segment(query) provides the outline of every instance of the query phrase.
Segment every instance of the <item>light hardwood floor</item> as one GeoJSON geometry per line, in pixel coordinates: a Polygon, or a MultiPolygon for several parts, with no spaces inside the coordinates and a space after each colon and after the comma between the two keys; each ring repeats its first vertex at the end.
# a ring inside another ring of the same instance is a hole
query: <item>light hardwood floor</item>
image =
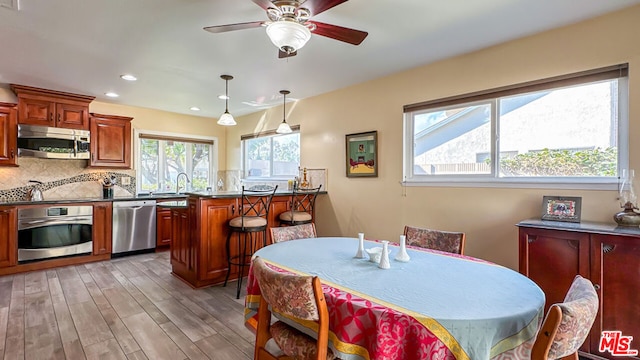
{"type": "Polygon", "coordinates": [[[208,359],[241,360],[252,359],[254,334],[243,326],[243,298],[235,300],[235,282],[225,287],[218,286],[195,290],[170,274],[169,252],[131,256],[95,263],[0,277],[0,359],[152,359],[208,359]]]}

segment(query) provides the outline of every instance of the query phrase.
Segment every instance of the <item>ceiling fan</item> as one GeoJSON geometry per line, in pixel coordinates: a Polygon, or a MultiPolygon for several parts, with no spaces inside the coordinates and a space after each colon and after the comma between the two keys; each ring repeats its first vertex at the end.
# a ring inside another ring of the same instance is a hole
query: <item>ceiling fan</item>
{"type": "Polygon", "coordinates": [[[310,38],[312,33],[355,45],[359,45],[367,36],[367,32],[310,20],[314,16],[349,0],[251,0],[266,11],[269,20],[240,23],[205,27],[204,30],[214,33],[218,33],[266,26],[266,33],[279,50],[279,57],[284,58],[296,55],[298,49],[302,48],[310,38]]]}

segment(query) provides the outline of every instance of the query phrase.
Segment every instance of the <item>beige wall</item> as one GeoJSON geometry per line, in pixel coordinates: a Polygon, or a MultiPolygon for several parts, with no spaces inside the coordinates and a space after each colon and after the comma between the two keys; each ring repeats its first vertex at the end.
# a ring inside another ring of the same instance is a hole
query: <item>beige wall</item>
{"type": "MultiPolygon", "coordinates": [[[[582,196],[582,220],[612,222],[612,215],[619,210],[615,191],[586,191],[582,190],[473,188],[402,187],[402,105],[627,62],[630,67],[630,134],[640,134],[640,77],[635,69],[640,63],[640,5],[629,9],[584,22],[514,41],[301,101],[294,106],[288,105],[288,122],[301,125],[301,165],[314,168],[327,168],[329,195],[321,198],[318,203],[317,226],[320,235],[337,235],[354,236],[361,231],[371,238],[396,240],[406,224],[467,232],[466,253],[517,269],[517,230],[514,224],[523,219],[539,217],[542,195],[582,196]],[[379,141],[379,178],[346,178],[344,134],[377,130],[379,141]]],[[[238,118],[239,126],[227,130],[227,162],[229,170],[240,167],[239,135],[262,129],[275,129],[281,120],[281,107],[238,118]]],[[[631,168],[640,169],[640,141],[640,135],[630,138],[631,168]]]]}

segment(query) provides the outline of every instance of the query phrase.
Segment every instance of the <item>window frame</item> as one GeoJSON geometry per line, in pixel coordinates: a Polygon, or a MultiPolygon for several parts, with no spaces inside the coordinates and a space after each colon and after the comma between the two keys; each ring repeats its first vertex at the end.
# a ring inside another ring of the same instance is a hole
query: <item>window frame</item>
{"type": "MultiPolygon", "coordinates": [[[[210,182],[207,187],[213,188],[217,182],[218,162],[218,146],[219,142],[217,137],[202,136],[189,134],[165,132],[139,129],[134,129],[134,165],[133,169],[136,170],[136,194],[149,192],[141,189],[142,175],[138,172],[141,158],[140,151],[140,142],[141,136],[148,138],[153,138],[159,140],[169,140],[182,142],[203,143],[210,143],[211,148],[209,154],[209,176],[210,182]]],[[[159,161],[163,160],[165,154],[159,148],[159,161]]],[[[156,193],[173,193],[172,191],[168,192],[160,191],[155,192],[156,193]]],[[[189,169],[189,174],[194,169],[189,169]]],[[[186,165],[190,168],[191,164],[186,165]]]]}
{"type": "Polygon", "coordinates": [[[403,106],[403,186],[473,187],[526,188],[618,190],[618,177],[499,177],[499,166],[497,150],[499,149],[499,101],[504,97],[552,89],[557,89],[609,80],[618,79],[618,174],[629,166],[629,124],[628,63],[596,69],[513,85],[413,104],[403,106]],[[491,174],[429,175],[417,175],[413,173],[414,151],[414,116],[416,112],[434,111],[491,103],[491,174]]]}
{"type": "MultiPolygon", "coordinates": [[[[246,158],[245,141],[258,138],[264,138],[268,137],[272,138],[282,136],[290,135],[296,133],[301,138],[300,125],[290,125],[292,132],[285,134],[279,134],[274,130],[270,130],[251,134],[241,135],[240,150],[241,148],[241,177],[243,181],[250,182],[289,180],[294,178],[298,175],[288,176],[270,176],[248,177],[246,173],[246,158]]],[[[273,155],[273,139],[270,144],[270,154],[273,155]]],[[[273,169],[273,158],[271,155],[270,160],[270,168],[273,169]]],[[[300,152],[299,156],[301,157],[301,143],[299,139],[298,145],[300,152]]],[[[298,167],[300,166],[300,160],[298,167]]]]}

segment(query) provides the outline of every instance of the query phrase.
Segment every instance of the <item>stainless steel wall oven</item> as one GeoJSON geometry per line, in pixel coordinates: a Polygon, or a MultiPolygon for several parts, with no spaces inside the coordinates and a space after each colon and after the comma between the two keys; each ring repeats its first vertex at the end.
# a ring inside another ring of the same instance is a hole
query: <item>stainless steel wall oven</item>
{"type": "Polygon", "coordinates": [[[18,262],[23,262],[81,254],[91,254],[93,245],[92,236],[93,210],[92,206],[82,206],[59,206],[18,209],[18,262]]]}

